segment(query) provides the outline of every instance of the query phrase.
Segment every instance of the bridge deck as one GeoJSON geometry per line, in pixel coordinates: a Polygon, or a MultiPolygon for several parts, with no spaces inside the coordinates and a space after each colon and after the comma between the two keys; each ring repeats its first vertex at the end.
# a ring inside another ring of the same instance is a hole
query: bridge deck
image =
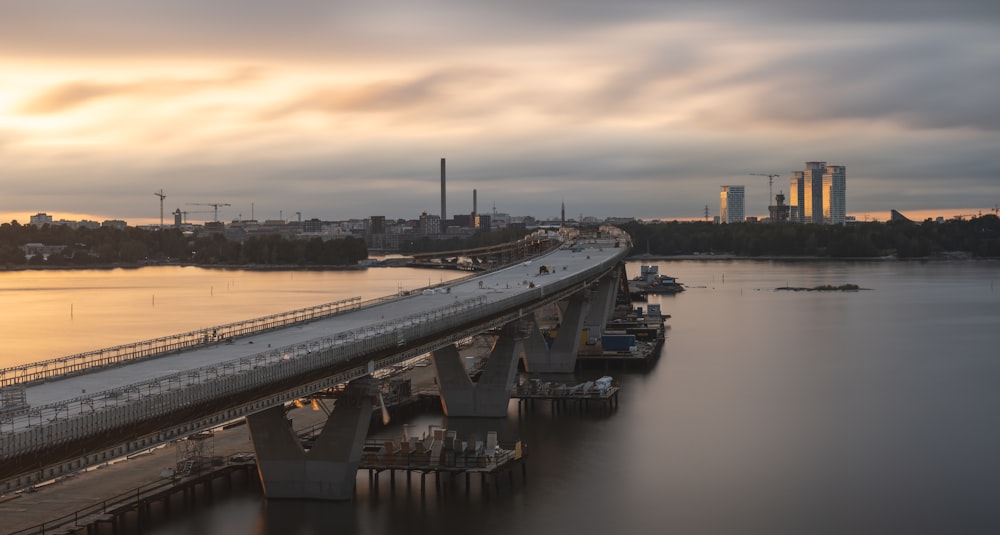
{"type": "MultiPolygon", "coordinates": [[[[604,242],[591,244],[576,252],[565,247],[531,261],[442,286],[436,290],[427,289],[380,304],[302,325],[202,347],[167,356],[123,364],[116,367],[100,369],[89,373],[50,380],[44,383],[25,386],[26,402],[33,408],[67,403],[66,416],[70,416],[71,402],[76,403],[81,396],[95,396],[101,392],[124,388],[128,386],[209,366],[233,366],[232,362],[247,358],[247,366],[253,365],[252,360],[270,348],[290,347],[319,338],[343,335],[361,330],[390,328],[393,324],[423,313],[468,300],[479,299],[492,303],[535,288],[549,286],[587,271],[596,264],[621,256],[624,251],[604,242]],[[549,274],[539,274],[542,265],[548,268],[549,274]]],[[[14,430],[38,422],[23,418],[17,418],[0,429],[14,430]]]]}

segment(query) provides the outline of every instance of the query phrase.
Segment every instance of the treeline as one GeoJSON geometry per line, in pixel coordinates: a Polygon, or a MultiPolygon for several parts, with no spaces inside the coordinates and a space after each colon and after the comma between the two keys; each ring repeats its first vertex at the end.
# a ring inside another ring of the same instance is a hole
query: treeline
{"type": "Polygon", "coordinates": [[[401,240],[399,246],[400,252],[406,254],[462,250],[501,244],[517,241],[531,232],[525,229],[507,229],[489,232],[480,232],[468,238],[431,239],[427,236],[405,241],[401,240]]]}
{"type": "Polygon", "coordinates": [[[894,255],[899,258],[920,258],[955,252],[981,257],[1000,257],[1000,219],[992,214],[968,220],[918,224],[909,222],[861,223],[843,226],[804,224],[715,224],[704,222],[676,222],[653,224],[629,223],[621,227],[633,237],[633,252],[659,255],[675,255],[699,253],[730,254],[742,256],[812,256],[836,258],[868,258],[894,255]]]}
{"type": "Polygon", "coordinates": [[[266,265],[328,266],[353,265],[368,257],[366,244],[362,239],[350,238],[325,241],[319,238],[304,240],[289,240],[278,235],[254,236],[242,242],[230,240],[220,235],[197,237],[187,236],[177,229],[152,231],[129,227],[124,230],[104,227],[96,229],[73,229],[64,225],[45,225],[38,227],[13,223],[0,224],[0,264],[8,267],[29,266],[37,267],[52,266],[83,267],[87,266],[174,263],[205,265],[266,265]],[[66,246],[61,252],[49,254],[46,260],[39,254],[27,260],[21,247],[32,243],[66,246]]]}

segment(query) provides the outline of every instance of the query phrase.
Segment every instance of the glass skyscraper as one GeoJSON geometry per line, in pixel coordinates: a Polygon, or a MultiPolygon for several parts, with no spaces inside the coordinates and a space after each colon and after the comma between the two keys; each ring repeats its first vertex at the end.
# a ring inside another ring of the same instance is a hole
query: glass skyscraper
{"type": "Polygon", "coordinates": [[[844,224],[846,216],[846,166],[828,165],[824,162],[806,162],[805,171],[795,171],[790,183],[790,220],[794,222],[822,224],[844,224]]]}
{"type": "Polygon", "coordinates": [[[745,221],[745,187],[742,185],[727,185],[721,186],[720,199],[720,223],[740,223],[745,221]]]}

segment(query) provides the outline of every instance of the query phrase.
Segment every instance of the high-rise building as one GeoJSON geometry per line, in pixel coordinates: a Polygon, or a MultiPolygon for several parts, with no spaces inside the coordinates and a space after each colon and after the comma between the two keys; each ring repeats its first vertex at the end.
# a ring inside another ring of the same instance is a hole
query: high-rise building
{"type": "Polygon", "coordinates": [[[846,211],[846,166],[828,165],[822,177],[822,194],[823,220],[825,224],[841,225],[845,223],[846,211]]]}
{"type": "Polygon", "coordinates": [[[804,223],[804,215],[802,209],[805,205],[804,196],[804,172],[800,171],[795,171],[791,179],[789,192],[790,212],[790,221],[800,223],[804,223]]]}
{"type": "Polygon", "coordinates": [[[744,221],[745,217],[745,186],[741,185],[726,185],[721,186],[720,199],[720,223],[740,223],[744,221]]]}
{"type": "Polygon", "coordinates": [[[794,222],[822,224],[844,224],[846,217],[846,170],[845,166],[828,165],[824,162],[806,162],[805,171],[795,171],[790,183],[790,220],[794,222]]]}
{"type": "Polygon", "coordinates": [[[806,162],[806,168],[804,172],[804,190],[803,194],[804,200],[803,214],[802,214],[804,222],[808,223],[823,224],[822,195],[822,179],[826,164],[825,162],[806,162]]]}

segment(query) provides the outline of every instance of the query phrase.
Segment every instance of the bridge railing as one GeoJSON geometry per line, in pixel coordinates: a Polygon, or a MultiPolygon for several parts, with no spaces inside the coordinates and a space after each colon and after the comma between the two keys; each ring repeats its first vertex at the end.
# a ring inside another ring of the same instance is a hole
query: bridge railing
{"type": "Polygon", "coordinates": [[[578,284],[585,284],[592,274],[612,269],[619,259],[614,257],[577,276],[532,288],[525,287],[491,303],[483,296],[454,302],[445,306],[381,323],[258,353],[219,364],[206,366],[71,399],[59,403],[29,408],[26,413],[0,415],[0,460],[65,444],[112,429],[121,428],[174,413],[182,409],[214,403],[258,390],[260,386],[292,379],[355,360],[360,363],[373,353],[406,346],[407,340],[424,339],[475,321],[515,310],[578,284]]]}
{"type": "Polygon", "coordinates": [[[30,408],[25,414],[0,416],[0,458],[8,457],[16,451],[21,453],[64,443],[107,429],[131,424],[173,412],[181,408],[242,393],[266,384],[284,380],[379,351],[404,345],[407,338],[416,339],[465,322],[470,315],[477,315],[486,305],[485,295],[421,313],[341,333],[266,351],[222,363],[176,373],[88,395],[82,395],[62,402],[30,408]]]}
{"type": "Polygon", "coordinates": [[[362,302],[360,297],[352,297],[347,299],[248,320],[241,321],[158,338],[90,351],[78,354],[0,369],[0,388],[12,386],[90,371],[94,369],[139,359],[161,356],[200,346],[215,344],[229,339],[247,336],[267,331],[310,322],[345,312],[384,302],[384,298],[362,302]]]}

